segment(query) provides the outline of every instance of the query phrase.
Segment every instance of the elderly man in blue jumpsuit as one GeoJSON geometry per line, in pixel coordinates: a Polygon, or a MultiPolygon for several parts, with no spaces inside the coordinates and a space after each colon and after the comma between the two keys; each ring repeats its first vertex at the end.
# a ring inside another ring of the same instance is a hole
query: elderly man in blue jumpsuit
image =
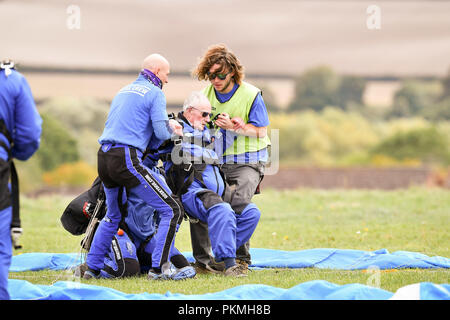
{"type": "Polygon", "coordinates": [[[171,246],[175,238],[176,229],[183,217],[183,209],[179,200],[174,196],[164,180],[156,175],[142,163],[142,155],[149,146],[150,142],[164,141],[171,138],[171,134],[182,135],[181,126],[174,120],[169,121],[167,114],[165,97],[162,91],[163,84],[167,83],[170,70],[169,62],[159,54],[151,54],[143,61],[141,73],[135,81],[121,89],[115,97],[112,102],[103,133],[99,139],[101,146],[98,152],[98,174],[104,186],[106,199],[107,213],[100,223],[92,242],[86,261],[88,269],[82,277],[86,279],[99,277],[100,271],[104,266],[104,257],[108,250],[122,218],[120,194],[124,187],[131,190],[157,211],[161,219],[155,240],[156,244],[152,257],[152,267],[149,271],[149,279],[169,279],[169,254],[171,246]]]}
{"type": "Polygon", "coordinates": [[[216,133],[207,129],[206,124],[210,121],[211,109],[211,104],[204,94],[200,92],[193,92],[184,103],[183,112],[179,112],[178,119],[182,121],[184,134],[182,142],[159,151],[160,157],[164,162],[167,178],[171,185],[178,187],[177,193],[181,194],[182,203],[189,217],[193,220],[197,219],[207,224],[213,253],[216,261],[224,263],[225,267],[223,274],[227,276],[236,277],[246,276],[246,270],[242,265],[236,263],[236,249],[248,241],[252,235],[258,223],[260,216],[260,211],[253,203],[249,203],[240,213],[236,213],[227,201],[227,186],[219,168],[219,156],[226,145],[233,141],[224,141],[219,135],[225,131],[223,129],[216,133]]]}
{"type": "Polygon", "coordinates": [[[12,251],[12,238],[21,232],[20,226],[12,224],[12,216],[11,191],[8,183],[11,171],[12,159],[27,160],[34,154],[39,147],[40,143],[42,120],[36,108],[30,88],[25,78],[20,73],[13,69],[13,62],[9,62],[2,63],[0,71],[0,190],[0,299],[5,300],[9,299],[9,294],[7,288],[8,272],[11,261],[12,251]]]}

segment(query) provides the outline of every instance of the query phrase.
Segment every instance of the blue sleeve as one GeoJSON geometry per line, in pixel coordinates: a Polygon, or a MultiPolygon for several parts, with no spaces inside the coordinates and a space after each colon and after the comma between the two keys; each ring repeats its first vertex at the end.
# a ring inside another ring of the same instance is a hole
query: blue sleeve
{"type": "Polygon", "coordinates": [[[19,76],[19,90],[16,101],[14,116],[15,127],[14,138],[14,146],[12,150],[12,156],[20,160],[26,160],[32,156],[39,148],[42,128],[42,119],[37,111],[31,90],[26,80],[23,76],[19,76]]]}
{"type": "Polygon", "coordinates": [[[166,99],[163,92],[158,88],[155,88],[155,89],[147,94],[146,97],[149,101],[147,102],[150,106],[150,115],[152,123],[158,121],[164,120],[168,120],[168,117],[166,107],[166,99]]]}
{"type": "Polygon", "coordinates": [[[249,118],[248,123],[250,123],[257,127],[265,127],[269,125],[270,124],[268,116],[267,108],[266,107],[263,99],[261,93],[258,93],[251,107],[249,114],[249,118]]]}
{"type": "Polygon", "coordinates": [[[152,124],[155,136],[160,140],[164,141],[171,138],[171,131],[168,124],[168,120],[161,120],[157,121],[152,121],[152,124]]]}
{"type": "Polygon", "coordinates": [[[168,117],[166,109],[166,101],[165,97],[163,93],[160,89],[155,88],[150,92],[145,97],[150,100],[148,102],[150,106],[150,116],[153,129],[155,136],[160,140],[165,140],[170,139],[171,135],[168,124],[168,117]]]}

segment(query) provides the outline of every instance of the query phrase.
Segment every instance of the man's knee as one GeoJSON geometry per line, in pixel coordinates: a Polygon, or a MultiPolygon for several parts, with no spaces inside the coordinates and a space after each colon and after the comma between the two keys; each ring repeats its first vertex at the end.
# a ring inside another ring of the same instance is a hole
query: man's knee
{"type": "Polygon", "coordinates": [[[208,210],[212,207],[219,204],[225,203],[221,197],[216,193],[210,190],[206,189],[203,190],[198,192],[196,195],[198,199],[202,201],[202,203],[206,210],[208,210]]]}
{"type": "Polygon", "coordinates": [[[182,221],[185,213],[183,206],[178,196],[172,195],[168,201],[167,202],[170,208],[170,212],[173,218],[171,220],[171,224],[175,225],[179,225],[182,221]]]}
{"type": "Polygon", "coordinates": [[[254,203],[251,203],[247,205],[244,210],[243,210],[241,215],[246,218],[246,219],[259,221],[261,214],[260,210],[258,208],[254,203]]]}

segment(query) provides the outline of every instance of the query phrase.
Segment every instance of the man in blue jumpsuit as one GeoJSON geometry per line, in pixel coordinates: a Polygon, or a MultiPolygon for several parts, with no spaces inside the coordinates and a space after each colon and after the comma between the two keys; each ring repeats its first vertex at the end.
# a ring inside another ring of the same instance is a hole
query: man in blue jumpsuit
{"type": "MultiPolygon", "coordinates": [[[[147,273],[151,267],[152,263],[152,255],[157,245],[155,236],[159,225],[159,217],[156,211],[144,201],[131,189],[126,197],[127,209],[127,214],[118,231],[114,236],[109,250],[107,254],[104,258],[104,266],[100,271],[101,278],[120,278],[133,276],[137,276],[142,273],[147,273]]],[[[181,280],[195,277],[196,273],[194,267],[190,266],[188,261],[176,247],[172,244],[169,255],[171,266],[171,272],[169,276],[171,280],[181,280]]],[[[75,267],[74,275],[77,277],[82,277],[87,268],[85,263],[75,267]]],[[[158,169],[152,167],[152,170],[156,176],[161,174],[158,169]]],[[[148,166],[145,160],[143,162],[148,166]]]]}
{"type": "MultiPolygon", "coordinates": [[[[127,226],[127,231],[137,249],[137,256],[140,264],[141,272],[147,272],[151,267],[154,253],[158,243],[156,240],[159,231],[160,217],[158,213],[150,206],[137,196],[131,189],[127,197],[127,215],[123,223],[127,226]]],[[[173,271],[169,275],[169,279],[178,280],[194,277],[196,275],[195,268],[191,267],[188,261],[176,247],[173,241],[169,253],[169,258],[173,271]]],[[[149,167],[151,167],[155,175],[160,177],[160,179],[165,179],[156,167],[151,165],[152,160],[147,158],[142,162],[149,167]]]]}
{"type": "MultiPolygon", "coordinates": [[[[119,229],[118,233],[114,236],[110,251],[105,258],[105,267],[101,271],[101,275],[106,278],[138,275],[140,273],[146,273],[151,269],[153,252],[157,246],[156,236],[160,220],[156,211],[146,203],[131,189],[127,196],[127,215],[122,225],[125,229],[119,229]]],[[[174,245],[173,241],[169,253],[169,259],[171,263],[171,271],[167,277],[173,280],[180,280],[194,277],[196,274],[195,269],[190,265],[188,261],[174,245]]],[[[159,176],[158,169],[154,168],[153,171],[156,176],[159,176]]]]}
{"type": "Polygon", "coordinates": [[[211,104],[204,94],[200,92],[193,92],[189,98],[184,102],[183,111],[177,116],[183,123],[183,138],[181,143],[166,150],[160,150],[161,157],[164,162],[167,178],[178,190],[185,210],[192,220],[197,219],[207,224],[213,254],[217,262],[224,262],[225,267],[224,274],[228,276],[239,277],[246,276],[246,270],[243,265],[236,263],[236,249],[248,241],[254,232],[260,217],[260,211],[253,203],[249,203],[239,214],[234,211],[229,203],[225,202],[226,198],[226,184],[219,168],[219,156],[223,147],[223,140],[217,136],[215,140],[205,125],[210,120],[211,104]]]}
{"type": "MultiPolygon", "coordinates": [[[[137,194],[131,189],[122,193],[122,202],[126,207],[126,216],[120,223],[118,232],[114,236],[108,252],[104,258],[104,266],[100,271],[100,278],[120,278],[134,276],[147,273],[152,265],[152,255],[157,246],[156,237],[160,220],[158,213],[137,194]]],[[[97,202],[91,202],[93,198],[87,201],[86,192],[73,200],[65,211],[62,219],[63,225],[71,234],[78,235],[85,232],[80,224],[79,215],[91,216],[94,212],[93,208],[98,205],[103,193],[97,182],[101,180],[96,179],[92,187],[88,192],[91,197],[97,193],[97,202]],[[80,202],[81,197],[85,199],[80,202]],[[89,204],[86,210],[86,203],[89,204]]],[[[196,273],[195,269],[176,247],[172,241],[169,256],[171,273],[167,276],[173,280],[181,280],[195,277],[196,273]]],[[[159,179],[165,179],[163,174],[150,157],[144,157],[143,164],[159,179]]],[[[82,277],[87,269],[86,262],[74,268],[74,277],[82,277]]],[[[103,202],[97,214],[101,216],[107,210],[103,202]]],[[[82,247],[90,247],[89,242],[82,247]]]]}
{"type": "Polygon", "coordinates": [[[163,84],[168,83],[168,76],[170,72],[170,66],[167,60],[159,54],[151,54],[144,60],[141,73],[135,81],[121,89],[115,97],[112,102],[103,133],[99,139],[101,146],[98,152],[98,173],[103,184],[106,198],[107,213],[100,223],[92,242],[86,261],[88,268],[83,277],[87,279],[100,276],[100,271],[104,266],[104,256],[108,251],[114,235],[117,231],[122,218],[120,194],[124,187],[128,190],[132,189],[140,197],[157,211],[161,219],[155,241],[156,245],[152,257],[152,268],[149,272],[150,279],[166,279],[169,271],[168,259],[171,245],[175,238],[176,229],[183,216],[183,209],[178,199],[174,196],[164,180],[157,176],[142,163],[142,155],[149,146],[150,142],[164,141],[171,138],[171,134],[182,135],[181,126],[174,121],[168,121],[165,96],[162,91],[163,84]]]}
{"type": "MultiPolygon", "coordinates": [[[[13,62],[9,62],[2,63],[0,71],[0,190],[0,300],[5,300],[10,298],[7,290],[8,272],[11,261],[12,251],[12,246],[11,237],[21,233],[20,225],[16,225],[12,221],[12,195],[8,183],[11,172],[12,159],[27,160],[34,154],[39,147],[40,143],[42,120],[36,108],[30,88],[25,78],[20,73],[13,69],[13,62]]],[[[17,206],[13,210],[18,210],[17,206]]]]}

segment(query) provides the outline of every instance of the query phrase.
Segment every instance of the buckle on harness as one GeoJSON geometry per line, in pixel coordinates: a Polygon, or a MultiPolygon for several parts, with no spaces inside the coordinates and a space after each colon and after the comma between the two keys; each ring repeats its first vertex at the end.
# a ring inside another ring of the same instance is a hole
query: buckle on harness
{"type": "Polygon", "coordinates": [[[184,171],[186,171],[187,172],[191,170],[192,166],[192,163],[189,163],[187,169],[185,166],[184,171]]]}

